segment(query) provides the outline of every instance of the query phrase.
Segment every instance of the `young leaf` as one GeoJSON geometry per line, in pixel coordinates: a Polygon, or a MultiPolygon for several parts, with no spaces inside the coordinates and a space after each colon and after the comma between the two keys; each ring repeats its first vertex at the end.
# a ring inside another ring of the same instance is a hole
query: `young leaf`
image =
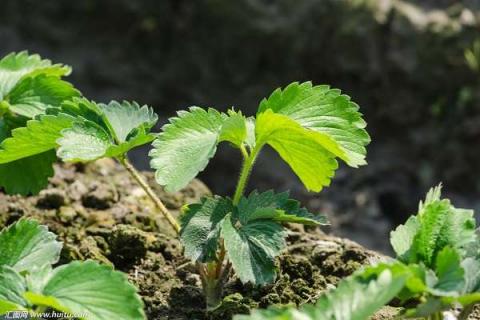
{"type": "Polygon", "coordinates": [[[365,146],[370,142],[370,138],[365,129],[366,124],[358,110],[358,105],[351,101],[350,97],[341,94],[340,90],[331,88],[325,85],[315,86],[310,82],[299,83],[295,82],[287,86],[284,90],[278,89],[273,92],[268,99],[264,99],[260,104],[258,113],[260,114],[269,110],[287,116],[306,129],[321,133],[331,138],[329,143],[323,147],[346,162],[351,166],[355,167],[366,164],[365,159],[366,151],[365,146]],[[336,146],[332,145],[331,141],[336,142],[336,146]]]}
{"type": "Polygon", "coordinates": [[[2,187],[7,194],[19,194],[24,196],[38,193],[48,185],[48,179],[54,175],[53,164],[57,159],[54,151],[48,151],[43,153],[31,156],[0,165],[0,187],[2,187]]]}
{"type": "Polygon", "coordinates": [[[120,103],[113,101],[107,105],[94,103],[84,99],[75,99],[62,105],[62,112],[79,117],[70,128],[62,129],[62,137],[56,141],[60,146],[56,154],[65,161],[90,161],[104,157],[115,157],[122,156],[132,148],[144,144],[153,140],[155,136],[149,132],[158,119],[157,115],[147,106],[140,107],[136,102],[131,103],[124,101],[120,103]]]}
{"type": "Polygon", "coordinates": [[[244,143],[247,137],[247,120],[239,111],[238,113],[230,109],[229,113],[229,117],[226,119],[224,121],[220,132],[219,141],[227,141],[234,145],[234,146],[239,147],[244,143]]]}
{"type": "Polygon", "coordinates": [[[216,196],[201,199],[201,203],[188,205],[180,218],[181,226],[181,232],[180,236],[185,249],[185,256],[195,261],[206,262],[215,260],[220,234],[220,229],[225,216],[233,211],[233,206],[230,199],[216,196]]]}
{"type": "Polygon", "coordinates": [[[272,221],[254,221],[238,228],[234,224],[230,213],[224,220],[221,233],[227,250],[228,257],[236,273],[243,283],[249,282],[260,285],[270,283],[275,280],[276,276],[275,265],[275,258],[285,246],[285,233],[282,226],[272,221]]]}
{"type": "Polygon", "coordinates": [[[395,230],[390,233],[390,241],[393,248],[396,254],[398,259],[404,262],[408,263],[409,259],[410,250],[412,246],[414,238],[417,233],[419,228],[419,224],[415,216],[411,216],[404,225],[399,225],[395,230]]]}
{"type": "Polygon", "coordinates": [[[44,74],[59,77],[70,74],[71,70],[70,67],[59,64],[52,65],[51,61],[42,59],[38,54],[30,55],[25,51],[18,53],[11,53],[0,60],[0,101],[4,100],[5,96],[12,90],[23,77],[30,76],[34,76],[40,74],[44,74]]]}
{"type": "Polygon", "coordinates": [[[34,268],[48,264],[53,264],[57,262],[59,258],[62,244],[56,240],[56,235],[48,231],[46,227],[38,224],[36,221],[28,219],[22,219],[0,232],[0,266],[7,266],[11,267],[18,272],[30,271],[34,268]]]}
{"type": "Polygon", "coordinates": [[[56,141],[60,146],[57,151],[57,155],[64,161],[70,162],[87,161],[92,161],[106,156],[109,147],[113,145],[113,142],[107,132],[94,122],[88,121],[76,121],[71,128],[67,128],[62,131],[62,136],[56,141]]]}
{"type": "Polygon", "coordinates": [[[307,189],[317,192],[321,190],[324,186],[328,186],[338,165],[334,154],[329,151],[332,149],[338,149],[338,145],[328,136],[320,132],[305,129],[299,124],[285,115],[275,114],[270,110],[261,113],[257,116],[256,127],[256,148],[263,145],[268,144],[279,153],[280,156],[287,162],[303,183],[307,189]]]}
{"type": "Polygon", "coordinates": [[[465,285],[462,291],[463,294],[471,293],[473,292],[480,291],[480,261],[474,258],[469,257],[462,261],[461,265],[465,272],[464,278],[465,282],[465,285]]]}
{"type": "Polygon", "coordinates": [[[435,269],[436,276],[438,277],[438,281],[435,285],[434,289],[436,295],[458,295],[462,290],[465,284],[464,277],[464,269],[462,268],[459,254],[453,249],[449,247],[444,247],[438,254],[436,258],[435,269]]]}
{"type": "Polygon", "coordinates": [[[9,109],[17,114],[30,118],[33,118],[38,115],[44,114],[47,108],[54,107],[59,107],[63,101],[79,96],[79,92],[69,83],[60,79],[55,76],[49,76],[44,74],[40,74],[33,77],[28,77],[21,80],[6,97],[9,105],[9,109]]]}
{"type": "Polygon", "coordinates": [[[0,315],[9,311],[18,310],[23,309],[19,306],[25,306],[26,302],[23,297],[26,290],[26,284],[24,278],[17,272],[13,269],[5,265],[0,265],[0,315]]]}
{"type": "Polygon", "coordinates": [[[257,191],[253,191],[248,197],[242,197],[238,205],[236,213],[242,224],[247,224],[252,221],[264,219],[279,222],[283,222],[300,223],[310,225],[324,225],[329,223],[324,215],[315,215],[311,213],[306,209],[300,207],[300,203],[297,201],[289,198],[288,192],[285,192],[276,194],[271,190],[259,194],[257,191]]]}
{"type": "Polygon", "coordinates": [[[225,116],[214,109],[205,110],[198,107],[191,107],[188,112],[184,111],[178,112],[178,117],[170,119],[168,124],[162,128],[163,131],[153,143],[154,149],[150,152],[151,162],[151,167],[156,169],[156,180],[160,185],[164,185],[167,191],[177,191],[185,186],[201,171],[206,167],[209,161],[215,154],[225,116]]]}
{"type": "Polygon", "coordinates": [[[40,293],[30,292],[26,293],[25,297],[31,304],[49,306],[61,311],[76,314],[89,314],[84,319],[90,319],[107,320],[116,319],[135,320],[146,319],[143,310],[143,304],[134,286],[129,283],[125,275],[106,266],[100,265],[92,261],[81,262],[76,261],[66,265],[59,267],[53,271],[48,282],[40,293]]]}

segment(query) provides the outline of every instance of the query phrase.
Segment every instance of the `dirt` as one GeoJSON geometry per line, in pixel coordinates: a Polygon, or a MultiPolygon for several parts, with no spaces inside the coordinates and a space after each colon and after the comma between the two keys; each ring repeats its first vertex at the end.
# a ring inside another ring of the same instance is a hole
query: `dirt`
{"type": "MultiPolygon", "coordinates": [[[[130,280],[137,286],[143,298],[148,319],[231,319],[232,315],[239,313],[248,313],[251,308],[266,307],[273,304],[284,304],[299,305],[315,301],[322,292],[336,285],[341,278],[349,275],[362,265],[378,260],[380,256],[351,241],[330,236],[315,228],[309,228],[293,225],[289,228],[288,247],[278,261],[279,276],[275,283],[262,288],[243,284],[237,279],[231,279],[226,288],[222,304],[207,315],[204,310],[204,298],[200,286],[200,280],[193,265],[182,256],[182,247],[167,223],[158,216],[155,209],[142,190],[134,182],[124,170],[111,161],[102,160],[88,166],[78,165],[59,165],[55,167],[56,175],[51,179],[49,188],[43,191],[37,196],[26,197],[8,196],[0,193],[0,228],[8,225],[22,217],[32,217],[47,225],[65,243],[60,264],[76,259],[93,259],[113,266],[117,269],[128,273],[130,280]]],[[[203,196],[209,194],[208,188],[197,179],[180,192],[168,194],[155,184],[152,173],[145,173],[149,181],[172,212],[177,215],[182,204],[196,202],[203,196]]],[[[384,313],[393,313],[387,309],[375,319],[388,319],[384,313]]]]}

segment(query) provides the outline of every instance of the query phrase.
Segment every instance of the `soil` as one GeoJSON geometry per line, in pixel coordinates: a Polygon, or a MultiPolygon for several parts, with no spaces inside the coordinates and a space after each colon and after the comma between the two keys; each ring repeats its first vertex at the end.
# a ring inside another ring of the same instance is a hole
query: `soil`
{"type": "MultiPolygon", "coordinates": [[[[288,248],[278,261],[279,277],[274,284],[260,288],[242,284],[238,279],[231,279],[225,291],[222,305],[208,315],[204,310],[204,300],[199,278],[192,264],[182,256],[182,247],[168,224],[158,216],[152,203],[124,170],[112,161],[102,160],[88,166],[78,165],[57,165],[49,186],[37,196],[26,197],[10,196],[0,193],[0,227],[7,226],[22,217],[32,217],[47,225],[65,243],[60,263],[66,263],[75,259],[93,259],[113,266],[117,269],[128,273],[130,279],[138,288],[143,298],[148,319],[231,319],[233,314],[248,313],[251,308],[265,307],[274,304],[287,304],[298,305],[314,301],[323,291],[336,285],[341,278],[349,275],[361,266],[379,260],[381,256],[351,241],[326,235],[317,228],[304,228],[295,224],[289,227],[288,248]]],[[[194,202],[209,193],[209,189],[197,179],[178,193],[166,194],[154,181],[153,174],[145,173],[148,180],[171,211],[177,216],[182,205],[194,202]]],[[[378,314],[377,319],[389,319],[394,311],[387,308],[378,314]]]]}

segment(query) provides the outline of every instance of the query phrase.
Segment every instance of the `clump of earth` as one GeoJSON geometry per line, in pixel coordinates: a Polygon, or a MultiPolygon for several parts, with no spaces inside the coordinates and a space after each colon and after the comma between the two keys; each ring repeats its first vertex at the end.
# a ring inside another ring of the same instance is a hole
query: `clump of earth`
{"type": "MultiPolygon", "coordinates": [[[[65,244],[61,256],[60,264],[75,260],[93,259],[109,265],[128,274],[130,281],[136,285],[143,299],[148,319],[230,319],[234,314],[247,313],[253,308],[261,308],[278,304],[300,305],[315,302],[319,295],[362,266],[378,260],[380,255],[348,240],[327,235],[318,228],[307,228],[297,225],[289,225],[288,247],[278,260],[278,278],[273,284],[263,287],[255,287],[249,284],[242,284],[237,278],[232,278],[225,290],[222,304],[214,311],[207,313],[204,307],[204,298],[194,265],[182,256],[182,246],[167,223],[159,214],[142,189],[136,185],[125,170],[111,160],[102,160],[90,165],[55,165],[55,174],[48,187],[37,196],[23,197],[6,195],[0,192],[0,227],[4,227],[23,217],[33,218],[48,226],[65,244]]],[[[167,193],[154,182],[153,174],[146,172],[146,178],[173,214],[178,216],[181,207],[185,204],[196,202],[203,196],[210,194],[209,190],[200,180],[194,180],[184,189],[175,193],[167,193]]],[[[375,319],[391,319],[395,309],[384,308],[375,319]]]]}

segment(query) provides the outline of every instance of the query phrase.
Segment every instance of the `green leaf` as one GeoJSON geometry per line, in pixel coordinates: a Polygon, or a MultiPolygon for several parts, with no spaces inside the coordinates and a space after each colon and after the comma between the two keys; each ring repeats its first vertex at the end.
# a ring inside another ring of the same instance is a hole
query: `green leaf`
{"type": "Polygon", "coordinates": [[[119,144],[125,142],[127,142],[135,130],[141,130],[145,135],[155,125],[158,120],[158,116],[154,113],[153,109],[145,105],[141,106],[135,102],[129,103],[131,102],[124,101],[120,103],[116,101],[112,101],[108,105],[104,104],[98,104],[98,106],[105,118],[106,122],[115,141],[119,144]]]}
{"type": "Polygon", "coordinates": [[[27,77],[20,81],[13,89],[6,98],[9,104],[9,109],[17,114],[32,118],[40,114],[44,114],[47,108],[52,107],[59,107],[63,101],[79,96],[79,92],[69,83],[60,79],[55,76],[48,76],[44,74],[41,74],[34,77],[27,77]]]}
{"type": "Polygon", "coordinates": [[[118,319],[133,320],[146,319],[143,309],[143,304],[136,291],[135,287],[128,282],[126,277],[122,272],[113,271],[110,267],[97,264],[96,262],[90,261],[82,262],[76,261],[67,265],[61,266],[54,270],[48,282],[45,286],[41,295],[28,293],[24,296],[32,303],[52,307],[61,311],[77,314],[87,314],[81,319],[92,319],[105,320],[118,319]]]}
{"type": "Polygon", "coordinates": [[[104,157],[107,153],[108,149],[114,144],[107,132],[94,122],[89,121],[85,121],[79,122],[74,122],[72,127],[64,129],[61,133],[63,135],[56,141],[60,146],[57,151],[57,155],[64,161],[70,162],[85,161],[92,161],[104,157]]]}
{"type": "Polygon", "coordinates": [[[243,116],[241,112],[236,112],[230,109],[229,113],[229,117],[226,119],[224,121],[220,132],[219,141],[227,141],[231,143],[235,146],[238,147],[242,146],[245,141],[247,137],[247,119],[243,116]]]}
{"type": "Polygon", "coordinates": [[[48,151],[46,152],[4,164],[0,164],[0,187],[2,187],[7,194],[19,194],[24,196],[37,194],[48,185],[48,179],[54,175],[53,164],[57,159],[54,151],[48,151]]]}
{"type": "Polygon", "coordinates": [[[205,110],[198,107],[191,107],[188,112],[184,111],[178,112],[178,116],[169,120],[170,123],[162,127],[163,131],[153,143],[154,149],[150,152],[151,162],[151,167],[157,170],[155,174],[157,182],[161,185],[164,185],[167,191],[177,191],[185,186],[201,171],[206,167],[209,161],[215,154],[225,116],[214,109],[205,110]]]}
{"type": "Polygon", "coordinates": [[[305,128],[320,133],[329,137],[331,141],[325,144],[325,148],[339,157],[353,167],[366,164],[365,158],[366,152],[365,146],[370,142],[370,138],[365,129],[366,124],[358,110],[358,105],[351,101],[350,97],[341,94],[340,90],[331,88],[325,85],[313,86],[311,82],[299,83],[295,82],[287,86],[284,90],[278,89],[273,92],[268,99],[264,99],[260,104],[258,113],[262,113],[268,110],[287,116],[305,128]]]}
{"type": "Polygon", "coordinates": [[[274,281],[276,277],[275,262],[276,257],[285,246],[285,233],[282,226],[272,221],[254,221],[238,228],[235,225],[230,214],[224,220],[221,233],[227,250],[227,254],[236,273],[242,282],[249,282],[260,285],[270,283],[274,281]]]}
{"type": "Polygon", "coordinates": [[[233,211],[233,207],[231,199],[215,196],[203,198],[200,203],[188,205],[185,210],[180,219],[181,225],[181,232],[180,236],[185,249],[185,256],[195,261],[206,262],[211,261],[216,259],[216,253],[218,246],[221,225],[225,216],[233,211]]]}
{"type": "Polygon", "coordinates": [[[465,283],[464,278],[464,269],[462,268],[459,254],[453,249],[449,247],[444,247],[438,254],[436,258],[435,269],[436,276],[439,278],[434,288],[437,295],[441,294],[442,295],[458,295],[463,288],[465,283]]]}
{"type": "Polygon", "coordinates": [[[265,144],[268,144],[277,151],[282,158],[287,162],[303,183],[307,189],[317,192],[321,190],[324,186],[328,186],[333,175],[338,166],[335,156],[328,150],[336,148],[336,143],[329,137],[322,133],[305,129],[296,122],[284,115],[272,113],[271,109],[257,115],[256,128],[256,148],[265,144]]]}
{"type": "Polygon", "coordinates": [[[124,101],[120,103],[113,101],[107,105],[94,103],[85,99],[75,99],[62,105],[62,111],[70,115],[76,115],[81,117],[74,122],[73,126],[62,131],[62,137],[56,141],[60,146],[57,153],[62,160],[74,162],[95,160],[104,157],[115,157],[122,156],[130,150],[153,140],[155,136],[148,132],[157,121],[158,116],[154,113],[152,109],[146,106],[141,107],[135,102],[131,103],[124,101]]]}
{"type": "Polygon", "coordinates": [[[11,131],[12,136],[4,140],[0,146],[0,164],[9,162],[40,154],[53,149],[57,146],[57,139],[61,137],[61,130],[72,126],[73,117],[63,114],[57,115],[41,115],[38,119],[28,121],[26,126],[15,129],[11,131]]]}
{"type": "Polygon", "coordinates": [[[433,268],[436,260],[436,256],[443,248],[448,246],[456,250],[462,255],[467,252],[467,249],[471,243],[478,241],[475,231],[475,223],[472,210],[458,209],[452,206],[448,199],[441,200],[440,186],[431,190],[427,195],[425,202],[419,204],[419,212],[416,218],[418,229],[414,237],[409,254],[409,262],[413,263],[422,262],[427,266],[433,268]]]}
{"type": "Polygon", "coordinates": [[[355,320],[366,320],[382,307],[392,300],[398,294],[405,284],[406,278],[406,274],[395,274],[387,268],[376,277],[371,277],[367,279],[363,279],[361,274],[342,280],[335,290],[329,292],[319,299],[315,311],[316,319],[355,320]]]}
{"type": "Polygon", "coordinates": [[[242,224],[247,224],[251,221],[265,219],[280,222],[300,223],[310,225],[323,225],[328,224],[327,218],[322,215],[315,215],[311,213],[306,209],[301,207],[299,202],[289,198],[289,193],[287,192],[274,194],[273,189],[259,194],[257,191],[253,191],[248,197],[242,197],[238,204],[237,213],[238,217],[242,224]]]}
{"type": "Polygon", "coordinates": [[[12,268],[8,266],[4,265],[0,265],[0,314],[18,309],[4,310],[13,307],[22,306],[26,306],[26,301],[23,299],[23,295],[26,290],[26,286],[24,278],[17,272],[12,268]],[[11,302],[8,305],[4,302],[11,302]]]}
{"type": "Polygon", "coordinates": [[[396,296],[403,286],[406,280],[407,275],[404,268],[399,269],[395,268],[391,269],[387,266],[376,269],[378,267],[368,268],[353,275],[341,281],[337,288],[331,290],[323,294],[317,302],[315,306],[309,305],[305,305],[299,311],[292,308],[284,308],[272,307],[266,310],[254,310],[250,316],[235,316],[233,320],[366,320],[396,296]],[[368,276],[364,275],[364,271],[368,276]]]}
{"type": "Polygon", "coordinates": [[[38,224],[35,220],[26,219],[22,219],[8,227],[0,232],[0,265],[11,267],[18,272],[31,271],[35,267],[53,264],[57,262],[59,258],[62,244],[56,240],[56,235],[48,231],[47,227],[38,224]]]}
{"type": "Polygon", "coordinates": [[[408,255],[413,243],[414,238],[419,228],[419,225],[416,216],[411,216],[404,225],[399,225],[395,230],[390,233],[390,241],[393,248],[399,260],[406,262],[408,262],[409,258],[408,255]]]}
{"type": "Polygon", "coordinates": [[[464,277],[465,285],[462,291],[463,294],[471,293],[473,292],[480,291],[480,261],[474,258],[467,258],[460,263],[465,273],[464,277]]]}
{"type": "Polygon", "coordinates": [[[25,51],[18,53],[11,53],[0,60],[0,102],[12,90],[23,77],[30,76],[34,76],[40,74],[44,74],[59,77],[70,74],[71,70],[70,67],[59,64],[52,65],[51,61],[43,59],[38,55],[30,55],[25,51]]]}

